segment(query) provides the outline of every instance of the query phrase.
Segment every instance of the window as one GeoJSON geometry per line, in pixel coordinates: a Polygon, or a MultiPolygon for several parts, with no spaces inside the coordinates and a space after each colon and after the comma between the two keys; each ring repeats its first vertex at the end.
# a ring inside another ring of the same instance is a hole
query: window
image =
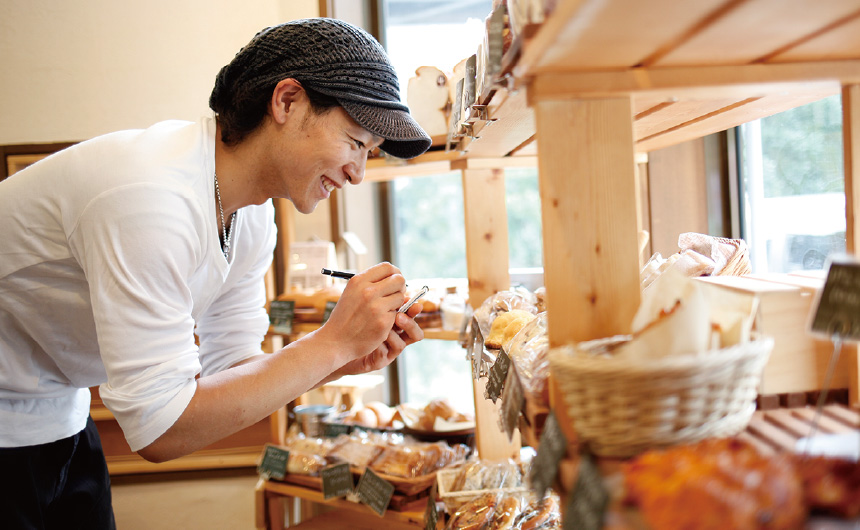
{"type": "Polygon", "coordinates": [[[845,251],[845,231],[846,227],[842,143],[841,100],[838,95],[743,125],[739,129],[742,233],[751,248],[750,255],[754,273],[775,272],[788,272],[823,269],[828,255],[845,251]]]}

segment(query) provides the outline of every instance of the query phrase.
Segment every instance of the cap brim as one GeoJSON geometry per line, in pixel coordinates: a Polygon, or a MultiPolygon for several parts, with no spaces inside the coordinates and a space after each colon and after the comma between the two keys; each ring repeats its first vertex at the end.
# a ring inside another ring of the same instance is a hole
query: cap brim
{"type": "Polygon", "coordinates": [[[372,133],[385,139],[379,148],[395,157],[406,159],[417,157],[428,150],[432,143],[431,139],[407,111],[342,100],[340,102],[346,112],[360,125],[372,133]]]}

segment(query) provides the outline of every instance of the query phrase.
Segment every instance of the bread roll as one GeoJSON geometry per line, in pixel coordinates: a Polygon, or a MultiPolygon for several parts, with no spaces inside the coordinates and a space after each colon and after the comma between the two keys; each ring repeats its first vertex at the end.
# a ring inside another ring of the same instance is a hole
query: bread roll
{"type": "Polygon", "coordinates": [[[395,409],[382,402],[376,401],[365,403],[365,408],[370,410],[377,416],[377,427],[382,428],[390,427],[392,423],[395,413],[395,409]]]}

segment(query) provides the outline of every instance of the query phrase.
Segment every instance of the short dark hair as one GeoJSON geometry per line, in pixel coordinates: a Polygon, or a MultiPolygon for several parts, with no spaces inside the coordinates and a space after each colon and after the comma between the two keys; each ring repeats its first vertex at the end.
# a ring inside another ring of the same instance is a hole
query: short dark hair
{"type": "MultiPolygon", "coordinates": [[[[268,111],[272,94],[277,84],[263,88],[251,94],[244,94],[241,98],[223,91],[219,93],[219,99],[210,102],[218,116],[218,121],[221,127],[221,140],[228,145],[235,145],[239,143],[260,126],[268,111]]],[[[302,84],[311,105],[311,109],[317,114],[322,114],[340,105],[336,98],[321,93],[306,84],[302,84]]]]}

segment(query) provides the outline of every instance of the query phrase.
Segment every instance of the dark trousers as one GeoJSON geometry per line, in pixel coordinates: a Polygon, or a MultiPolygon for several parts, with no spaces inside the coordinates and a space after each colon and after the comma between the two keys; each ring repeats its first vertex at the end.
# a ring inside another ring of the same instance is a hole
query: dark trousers
{"type": "Polygon", "coordinates": [[[11,529],[115,529],[115,524],[111,502],[110,481],[100,439],[93,420],[89,418],[85,429],[73,436],[50,443],[32,446],[9,448],[0,448],[0,527],[11,529]]]}

